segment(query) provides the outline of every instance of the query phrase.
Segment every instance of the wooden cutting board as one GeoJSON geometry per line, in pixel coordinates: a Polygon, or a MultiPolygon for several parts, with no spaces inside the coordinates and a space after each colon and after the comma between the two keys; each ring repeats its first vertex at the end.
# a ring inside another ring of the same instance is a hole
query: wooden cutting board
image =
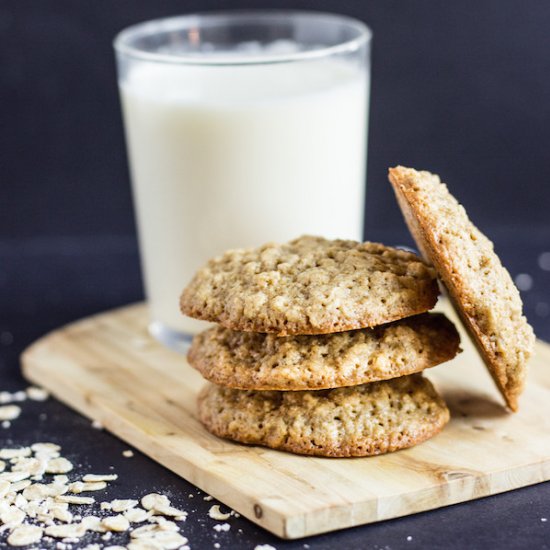
{"type": "Polygon", "coordinates": [[[502,492],[550,479],[550,346],[539,341],[531,365],[527,389],[520,402],[520,413],[507,413],[489,375],[467,339],[462,335],[464,352],[454,361],[427,371],[451,408],[452,421],[439,436],[415,448],[379,457],[348,459],[326,459],[305,457],[227,442],[208,434],[196,419],[196,395],[203,382],[182,356],[163,348],[146,333],[146,308],[142,303],[91,317],[51,333],[28,348],[21,359],[26,378],[48,389],[54,396],[90,418],[100,421],[108,430],[243,515],[280,537],[297,538],[423,511],[502,492]]]}

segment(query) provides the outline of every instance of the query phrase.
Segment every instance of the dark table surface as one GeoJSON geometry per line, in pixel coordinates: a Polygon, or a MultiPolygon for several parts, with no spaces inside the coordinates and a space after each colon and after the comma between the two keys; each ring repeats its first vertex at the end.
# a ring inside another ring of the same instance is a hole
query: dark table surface
{"type": "MultiPolygon", "coordinates": [[[[28,401],[22,404],[23,413],[7,428],[0,428],[0,446],[17,446],[39,441],[53,441],[63,446],[63,455],[80,465],[84,473],[114,471],[119,474],[119,480],[108,489],[105,498],[137,498],[154,490],[169,495],[175,505],[189,512],[188,520],[180,525],[192,548],[248,548],[268,544],[278,549],[299,549],[356,548],[378,550],[442,548],[450,549],[479,548],[513,549],[517,548],[550,549],[550,482],[499,495],[393,520],[296,541],[282,541],[243,518],[231,517],[229,532],[218,532],[212,528],[218,522],[208,517],[208,510],[214,502],[205,501],[201,491],[136,451],[134,458],[123,458],[122,451],[130,447],[104,431],[92,428],[90,421],[51,398],[44,402],[28,401]]],[[[0,391],[16,391],[27,386],[20,373],[19,355],[25,347],[50,330],[88,315],[142,299],[137,248],[132,237],[102,237],[0,241],[0,391]]],[[[526,313],[539,338],[550,341],[550,228],[526,230],[504,229],[490,234],[504,263],[521,287],[526,313]]],[[[124,544],[125,536],[117,535],[107,544],[124,544]]],[[[5,536],[0,533],[0,547],[5,547],[5,536]]]]}

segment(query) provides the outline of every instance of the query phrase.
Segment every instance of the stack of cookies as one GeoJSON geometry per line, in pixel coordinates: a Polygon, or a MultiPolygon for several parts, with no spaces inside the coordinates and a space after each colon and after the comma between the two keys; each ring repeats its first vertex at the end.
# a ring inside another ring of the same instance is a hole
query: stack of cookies
{"type": "Polygon", "coordinates": [[[240,442],[261,445],[302,454],[338,457],[375,455],[416,445],[439,432],[449,420],[449,410],[421,371],[453,358],[459,352],[459,336],[454,326],[441,314],[426,313],[437,302],[438,276],[511,410],[515,411],[525,383],[527,362],[534,349],[535,336],[522,312],[522,303],[517,288],[495,253],[491,241],[472,224],[465,211],[435,174],[402,167],[391,168],[389,177],[408,226],[425,261],[411,253],[378,244],[304,237],[283,245],[269,244],[257,249],[229,251],[200,270],[181,296],[181,309],[186,315],[220,324],[196,336],[187,358],[210,383],[199,396],[199,418],[211,433],[240,442]]]}
{"type": "Polygon", "coordinates": [[[184,314],[219,324],[195,336],[187,359],[210,383],[199,395],[199,417],[208,430],[220,437],[302,454],[337,457],[376,455],[416,445],[438,433],[449,420],[449,410],[421,371],[453,358],[459,350],[459,336],[454,326],[441,314],[427,313],[436,303],[438,291],[435,271],[414,254],[375,243],[362,243],[305,236],[283,245],[268,244],[256,249],[232,250],[212,260],[198,272],[180,298],[184,314]]]}

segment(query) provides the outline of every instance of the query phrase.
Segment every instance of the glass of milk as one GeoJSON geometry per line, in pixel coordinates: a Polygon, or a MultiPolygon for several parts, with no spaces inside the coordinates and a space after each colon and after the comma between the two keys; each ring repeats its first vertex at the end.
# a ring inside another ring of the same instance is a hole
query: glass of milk
{"type": "Polygon", "coordinates": [[[271,241],[283,242],[304,234],[361,240],[363,225],[371,31],[361,22],[347,17],[314,12],[251,11],[191,15],[145,22],[123,30],[114,41],[146,295],[150,311],[150,330],[162,343],[183,350],[191,335],[204,325],[183,316],[179,310],[179,294],[204,262],[230,248],[251,247],[271,241]]]}

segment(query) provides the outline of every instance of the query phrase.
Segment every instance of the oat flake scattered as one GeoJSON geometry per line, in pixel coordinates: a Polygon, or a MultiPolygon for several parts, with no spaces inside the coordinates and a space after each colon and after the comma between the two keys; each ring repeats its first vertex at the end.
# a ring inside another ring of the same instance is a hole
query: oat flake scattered
{"type": "Polygon", "coordinates": [[[221,521],[229,519],[231,515],[230,513],[222,513],[219,505],[213,505],[209,510],[208,514],[210,518],[221,521]]]}
{"type": "Polygon", "coordinates": [[[85,482],[101,482],[114,481],[118,479],[118,475],[116,474],[88,474],[84,476],[83,476],[82,480],[85,482]]]}
{"type": "Polygon", "coordinates": [[[110,507],[115,513],[123,512],[136,507],[140,503],[136,500],[130,499],[124,500],[120,499],[116,499],[110,503],[110,507]]]}
{"type": "Polygon", "coordinates": [[[95,499],[91,497],[81,497],[69,495],[63,495],[56,497],[56,501],[64,503],[80,505],[84,505],[93,504],[95,501],[95,499]]]}
{"type": "Polygon", "coordinates": [[[28,524],[23,524],[13,529],[8,537],[7,541],[9,545],[16,546],[24,546],[38,543],[42,539],[43,533],[43,529],[37,526],[28,524]]]}
{"type": "Polygon", "coordinates": [[[79,494],[83,492],[97,491],[105,489],[107,485],[104,481],[94,482],[82,482],[74,482],[69,485],[69,492],[75,494],[79,494]]]}
{"type": "Polygon", "coordinates": [[[118,532],[122,532],[126,531],[130,528],[130,524],[128,520],[124,516],[119,514],[120,515],[110,516],[105,518],[101,520],[101,525],[106,529],[112,531],[118,532]]]}
{"type": "Polygon", "coordinates": [[[230,530],[231,527],[229,523],[225,523],[221,524],[217,524],[213,526],[213,529],[217,531],[218,532],[222,532],[222,531],[226,532],[230,530]]]}
{"type": "Polygon", "coordinates": [[[71,462],[65,458],[62,457],[52,458],[52,459],[48,461],[46,468],[46,473],[53,474],[64,474],[72,471],[73,467],[71,462]]]}
{"type": "Polygon", "coordinates": [[[36,401],[46,401],[49,397],[49,393],[42,388],[31,386],[26,389],[26,394],[29,399],[36,401]]]}
{"type": "Polygon", "coordinates": [[[31,456],[31,448],[27,447],[20,447],[22,448],[8,449],[0,449],[0,458],[10,460],[16,458],[23,458],[31,456]]]}
{"type": "MultiPolygon", "coordinates": [[[[6,531],[7,546],[32,546],[39,548],[101,550],[107,548],[114,550],[189,550],[188,541],[180,532],[180,528],[175,521],[184,521],[188,512],[173,507],[168,497],[158,493],[151,493],[141,498],[141,503],[146,509],[139,507],[140,501],[136,499],[116,499],[110,502],[98,502],[92,497],[77,495],[87,491],[101,491],[118,478],[117,474],[95,474],[77,475],[71,462],[61,455],[61,447],[55,443],[37,442],[28,447],[0,448],[0,535],[6,531]],[[130,539],[126,546],[104,544],[113,537],[113,533],[124,533],[130,539]],[[106,517],[92,514],[88,509],[77,508],[81,515],[74,515],[74,506],[95,505],[95,510],[115,513],[106,517]],[[83,541],[84,536],[101,538],[103,542],[83,541]],[[142,524],[134,529],[130,524],[142,524]]],[[[217,530],[226,532],[230,528],[229,524],[217,525],[217,530]]],[[[7,393],[2,399],[12,399],[25,397],[7,393]]]]}
{"type": "Polygon", "coordinates": [[[124,512],[123,514],[130,523],[141,523],[145,521],[152,516],[151,514],[145,510],[141,508],[133,508],[124,512]]]}
{"type": "Polygon", "coordinates": [[[151,493],[146,495],[141,499],[141,503],[143,507],[147,510],[158,510],[159,508],[168,507],[170,506],[170,500],[166,496],[155,493],[151,493]]]}

